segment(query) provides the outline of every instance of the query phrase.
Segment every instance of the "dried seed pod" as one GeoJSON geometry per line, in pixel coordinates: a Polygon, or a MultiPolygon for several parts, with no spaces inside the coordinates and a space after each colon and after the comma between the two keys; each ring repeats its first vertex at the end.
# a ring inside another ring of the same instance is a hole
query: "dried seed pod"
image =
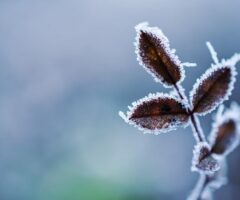
{"type": "Polygon", "coordinates": [[[133,103],[133,105],[130,109],[126,116],[121,112],[120,114],[125,120],[127,122],[136,126],[145,132],[155,133],[156,134],[160,132],[165,132],[174,129],[179,126],[187,125],[189,120],[189,116],[185,107],[180,100],[176,98],[166,94],[160,93],[154,94],[156,95],[150,94],[149,96],[139,100],[139,101],[133,103]]]}
{"type": "Polygon", "coordinates": [[[137,58],[141,65],[154,77],[157,82],[163,83],[165,87],[170,87],[183,80],[184,76],[184,72],[181,63],[178,58],[174,53],[174,51],[170,49],[169,44],[167,37],[163,34],[161,30],[156,27],[149,27],[147,23],[142,23],[136,26],[137,35],[136,40],[136,50],[137,58]]]}

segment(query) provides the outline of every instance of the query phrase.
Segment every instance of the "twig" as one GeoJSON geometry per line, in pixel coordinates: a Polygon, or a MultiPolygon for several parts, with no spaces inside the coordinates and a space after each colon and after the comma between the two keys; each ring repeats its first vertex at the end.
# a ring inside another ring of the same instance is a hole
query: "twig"
{"type": "Polygon", "coordinates": [[[199,142],[205,142],[206,140],[202,131],[202,129],[199,121],[196,115],[194,115],[191,108],[190,107],[188,99],[187,99],[184,91],[181,85],[179,84],[174,84],[174,87],[180,99],[186,102],[187,102],[188,108],[187,106],[188,113],[190,116],[191,123],[193,130],[196,134],[196,135],[194,134],[197,144],[199,142]]]}

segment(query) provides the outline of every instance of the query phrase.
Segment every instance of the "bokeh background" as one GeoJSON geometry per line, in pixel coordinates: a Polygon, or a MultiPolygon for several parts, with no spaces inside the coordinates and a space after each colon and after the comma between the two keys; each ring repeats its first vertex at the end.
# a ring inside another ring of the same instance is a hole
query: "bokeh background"
{"type": "MultiPolygon", "coordinates": [[[[209,1],[194,0],[62,0],[0,0],[0,200],[7,200],[178,200],[185,199],[197,181],[199,174],[190,172],[193,145],[195,142],[190,128],[184,129],[156,136],[143,134],[134,128],[124,123],[118,115],[119,110],[126,111],[127,105],[151,92],[168,91],[154,81],[137,63],[133,45],[135,34],[134,26],[139,22],[148,21],[154,26],[159,26],[170,39],[172,48],[176,48],[181,61],[197,62],[198,67],[185,69],[187,77],[183,83],[188,93],[196,79],[209,67],[212,61],[205,44],[208,39],[215,47],[220,58],[228,58],[235,52],[240,52],[240,27],[239,14],[240,2],[236,0],[213,0],[209,1]]],[[[236,200],[240,198],[240,148],[229,156],[229,184],[214,194],[218,200],[236,200]]],[[[200,118],[206,134],[210,132],[212,116],[200,118]]],[[[231,100],[240,101],[240,82],[238,81],[231,100]]]]}

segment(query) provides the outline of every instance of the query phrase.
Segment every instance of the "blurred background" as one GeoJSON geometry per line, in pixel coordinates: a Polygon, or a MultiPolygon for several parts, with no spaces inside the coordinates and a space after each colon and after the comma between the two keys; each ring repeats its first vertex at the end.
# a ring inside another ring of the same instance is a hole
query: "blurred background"
{"type": "MultiPolygon", "coordinates": [[[[228,58],[235,52],[240,52],[240,29],[239,12],[240,2],[235,0],[222,1],[218,0],[207,1],[199,0],[141,0],[30,0],[0,0],[0,178],[0,200],[7,200],[176,200],[185,199],[197,181],[199,175],[190,171],[193,146],[195,142],[190,128],[183,129],[156,136],[143,134],[135,128],[124,123],[118,115],[119,110],[126,111],[131,102],[143,97],[151,92],[168,91],[159,84],[155,83],[150,75],[137,63],[133,44],[135,36],[134,26],[140,22],[147,21],[153,26],[160,26],[171,42],[171,47],[176,49],[181,61],[195,62],[199,65],[195,68],[186,68],[186,78],[183,84],[188,93],[196,79],[209,67],[212,61],[205,44],[207,40],[211,41],[218,53],[219,58],[228,58]]],[[[229,184],[214,194],[217,200],[229,199],[236,200],[240,198],[240,147],[228,157],[229,169],[229,184]]],[[[211,131],[212,114],[200,119],[206,135],[211,131]]],[[[240,102],[240,76],[231,100],[240,102]]]]}

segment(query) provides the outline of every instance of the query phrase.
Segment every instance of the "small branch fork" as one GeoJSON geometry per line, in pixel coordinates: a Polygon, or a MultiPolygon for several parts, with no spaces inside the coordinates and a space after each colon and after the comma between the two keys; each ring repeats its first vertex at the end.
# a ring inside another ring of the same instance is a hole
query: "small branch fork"
{"type": "MultiPolygon", "coordinates": [[[[192,127],[196,133],[196,134],[195,138],[197,143],[200,142],[206,142],[206,140],[204,135],[199,121],[197,117],[194,113],[185,94],[183,89],[181,85],[179,84],[174,84],[174,87],[180,99],[186,102],[187,102],[188,107],[187,108],[188,114],[189,114],[192,126],[192,127]]],[[[212,58],[215,64],[217,65],[219,64],[219,60],[217,56],[217,53],[214,48],[210,42],[206,42],[206,44],[208,48],[212,58]]]]}
{"type": "Polygon", "coordinates": [[[206,140],[202,131],[202,129],[198,119],[196,116],[197,115],[194,115],[193,111],[190,107],[189,102],[187,98],[186,97],[185,93],[184,93],[181,85],[179,85],[175,84],[174,87],[177,93],[181,100],[184,100],[182,101],[188,102],[188,105],[187,110],[190,117],[191,122],[192,126],[192,127],[196,133],[196,138],[195,136],[196,142],[205,142],[206,140]]]}

